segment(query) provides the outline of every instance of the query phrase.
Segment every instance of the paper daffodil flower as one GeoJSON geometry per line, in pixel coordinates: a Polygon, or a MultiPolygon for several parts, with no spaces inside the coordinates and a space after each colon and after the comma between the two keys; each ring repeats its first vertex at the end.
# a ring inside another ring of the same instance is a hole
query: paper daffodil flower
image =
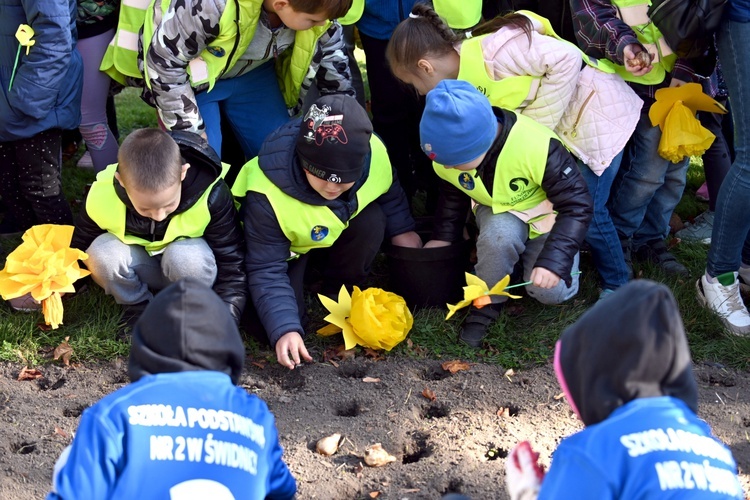
{"type": "Polygon", "coordinates": [[[34,226],[25,232],[22,238],[23,242],[7,257],[4,269],[0,273],[0,295],[3,299],[8,300],[28,294],[42,305],[45,323],[55,329],[62,323],[63,309],[60,293],[76,292],[73,284],[77,279],[89,275],[89,271],[79,268],[78,260],[87,260],[87,254],[79,250],[70,248],[74,226],[47,224],[34,226]]]}
{"type": "Polygon", "coordinates": [[[332,324],[318,330],[318,334],[325,336],[342,332],[347,350],[359,345],[370,348],[390,350],[405,339],[413,324],[413,317],[404,299],[398,295],[378,288],[368,288],[363,291],[355,286],[352,296],[343,285],[340,290],[337,302],[323,295],[318,295],[322,303],[330,313],[324,319],[332,324]]]}
{"type": "Polygon", "coordinates": [[[658,152],[664,158],[676,163],[680,162],[685,156],[702,155],[711,145],[715,137],[712,133],[702,126],[695,116],[697,111],[705,111],[723,114],[727,112],[725,107],[707,95],[703,93],[700,85],[696,83],[688,83],[679,87],[670,87],[657,90],[655,94],[655,101],[649,110],[649,117],[653,126],[659,126],[662,131],[658,152]]]}
{"type": "Polygon", "coordinates": [[[35,41],[31,39],[35,36],[34,30],[30,26],[25,24],[21,24],[17,30],[15,37],[19,42],[21,46],[26,47],[26,55],[28,55],[30,49],[35,43],[35,41]]]}
{"type": "Polygon", "coordinates": [[[491,303],[491,296],[506,296],[510,298],[521,298],[504,291],[510,281],[510,276],[507,275],[490,289],[484,280],[478,277],[469,273],[465,273],[467,286],[463,287],[464,293],[464,299],[455,305],[446,304],[449,311],[445,319],[447,320],[451,318],[457,310],[472,304],[477,308],[481,308],[491,303]]]}

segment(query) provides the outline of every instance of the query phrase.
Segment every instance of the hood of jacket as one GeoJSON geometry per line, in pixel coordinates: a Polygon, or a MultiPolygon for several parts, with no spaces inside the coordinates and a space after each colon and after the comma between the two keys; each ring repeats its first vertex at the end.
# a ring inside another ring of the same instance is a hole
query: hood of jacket
{"type": "Polygon", "coordinates": [[[259,166],[269,180],[286,194],[306,204],[327,206],[336,213],[342,204],[347,205],[353,203],[356,212],[356,192],[364,183],[368,176],[371,157],[371,152],[365,160],[365,166],[362,176],[350,189],[334,200],[326,200],[311,187],[296,154],[295,146],[302,120],[297,119],[289,122],[275,131],[265,140],[258,157],[259,166]]]}
{"type": "Polygon", "coordinates": [[[587,426],[603,421],[617,408],[637,398],[669,396],[682,400],[693,412],[697,412],[697,387],[694,379],[688,345],[678,306],[670,290],[666,286],[646,280],[635,280],[622,287],[609,297],[598,302],[562,333],[556,349],[555,362],[556,373],[570,404],[587,426]]]}
{"type": "Polygon", "coordinates": [[[245,359],[245,349],[236,325],[225,302],[211,289],[192,278],[177,281],[157,294],[138,320],[132,332],[132,342],[128,369],[131,380],[135,382],[144,376],[153,374],[205,370],[222,372],[230,376],[235,385],[239,380],[245,359]]]}

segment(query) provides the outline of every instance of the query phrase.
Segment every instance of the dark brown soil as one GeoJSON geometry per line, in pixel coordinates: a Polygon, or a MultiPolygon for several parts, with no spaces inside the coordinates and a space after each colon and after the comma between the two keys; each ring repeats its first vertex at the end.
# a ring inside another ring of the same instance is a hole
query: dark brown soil
{"type": "MultiPolygon", "coordinates": [[[[439,362],[396,358],[378,361],[359,357],[341,362],[337,368],[329,363],[312,363],[292,372],[275,365],[249,364],[240,384],[249,392],[264,398],[276,416],[286,461],[298,481],[299,498],[342,499],[438,499],[446,492],[461,492],[475,499],[504,499],[504,458],[514,443],[527,438],[540,453],[543,465],[548,466],[551,454],[561,438],[581,428],[562,397],[550,365],[510,375],[501,367],[478,364],[452,375],[442,369],[439,362]],[[364,447],[378,442],[398,460],[380,468],[363,467],[364,447]],[[316,440],[337,432],[345,436],[337,454],[327,458],[313,451],[316,440]],[[427,388],[437,397],[431,402],[422,393],[427,388]],[[363,382],[364,377],[379,378],[380,382],[363,382]]],[[[54,461],[73,436],[82,411],[103,396],[127,384],[125,361],[65,368],[54,364],[40,367],[44,377],[33,381],[17,381],[21,365],[0,363],[0,499],[43,498],[49,487],[54,461]]],[[[732,448],[746,492],[750,483],[750,380],[748,373],[729,371],[718,365],[701,364],[695,367],[700,387],[700,415],[713,426],[715,434],[732,448]]]]}

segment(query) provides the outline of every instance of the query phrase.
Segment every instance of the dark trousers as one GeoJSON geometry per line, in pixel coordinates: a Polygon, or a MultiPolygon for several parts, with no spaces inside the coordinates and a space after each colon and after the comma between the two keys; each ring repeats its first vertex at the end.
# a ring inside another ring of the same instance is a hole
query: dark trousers
{"type": "Polygon", "coordinates": [[[385,58],[385,50],[389,41],[368,37],[360,32],[360,36],[366,56],[368,82],[371,94],[371,107],[374,131],[383,141],[387,148],[390,161],[397,173],[399,181],[410,202],[418,188],[427,192],[427,214],[433,214],[438,196],[438,178],[433,172],[431,162],[421,150],[419,136],[419,125],[424,107],[424,99],[419,97],[414,89],[396,79],[392,74],[385,58]]]}
{"type": "MultiPolygon", "coordinates": [[[[331,247],[312,250],[296,259],[289,261],[287,273],[296,298],[298,309],[303,329],[307,321],[307,310],[304,298],[304,285],[306,281],[320,282],[320,293],[336,298],[342,285],[346,285],[349,290],[354,286],[362,286],[369,275],[372,264],[384,239],[386,224],[385,214],[377,203],[371,203],[360,212],[355,218],[351,219],[349,225],[336,240],[331,247]]],[[[267,342],[267,335],[250,300],[247,305],[242,324],[247,332],[255,338],[267,342]]]]}
{"type": "Polygon", "coordinates": [[[716,136],[711,146],[702,156],[706,182],[709,194],[709,210],[714,211],[718,197],[718,193],[722,183],[732,165],[733,155],[729,145],[725,137],[723,128],[723,122],[727,120],[731,122],[731,114],[724,115],[713,113],[700,111],[698,114],[699,121],[703,126],[716,136]]]}
{"type": "Polygon", "coordinates": [[[30,138],[7,142],[0,142],[0,194],[11,218],[19,230],[25,230],[34,225],[50,223],[71,225],[73,221],[71,210],[62,192],[61,167],[61,137],[62,133],[60,129],[52,129],[40,133],[30,138]]]}

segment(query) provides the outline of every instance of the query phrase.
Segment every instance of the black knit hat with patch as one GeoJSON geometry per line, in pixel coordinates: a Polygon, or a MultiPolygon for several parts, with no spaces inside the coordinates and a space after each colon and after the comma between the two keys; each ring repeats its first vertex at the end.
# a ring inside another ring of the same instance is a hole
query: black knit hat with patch
{"type": "Polygon", "coordinates": [[[372,125],[366,112],[353,97],[341,94],[322,96],[312,104],[302,121],[296,145],[296,151],[302,167],[311,174],[328,182],[339,183],[348,183],[357,181],[362,175],[366,158],[370,151],[370,140],[372,133],[372,125]]]}

